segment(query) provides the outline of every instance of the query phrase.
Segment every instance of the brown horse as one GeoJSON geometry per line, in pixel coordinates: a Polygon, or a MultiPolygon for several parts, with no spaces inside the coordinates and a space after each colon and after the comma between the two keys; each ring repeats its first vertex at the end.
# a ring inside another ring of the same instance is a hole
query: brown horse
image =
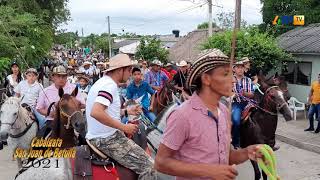
{"type": "MultiPolygon", "coordinates": [[[[250,145],[259,144],[267,144],[273,148],[274,148],[275,144],[275,132],[277,127],[278,117],[278,111],[282,114],[287,121],[292,120],[292,113],[289,108],[283,92],[278,86],[274,86],[270,85],[265,82],[264,76],[259,76],[259,84],[261,85],[261,89],[264,94],[260,95],[256,94],[258,101],[258,105],[256,109],[252,111],[249,118],[241,124],[240,129],[240,138],[241,147],[244,148],[250,145]]],[[[259,168],[256,162],[251,161],[254,169],[255,175],[255,180],[260,180],[261,176],[259,168]]],[[[263,179],[266,180],[267,176],[263,173],[263,179]]]]}
{"type": "Polygon", "coordinates": [[[174,101],[173,97],[174,96],[172,95],[177,93],[177,91],[174,87],[174,85],[170,82],[166,82],[162,88],[155,94],[155,98],[153,103],[152,106],[155,114],[159,114],[161,112],[174,101]]]}

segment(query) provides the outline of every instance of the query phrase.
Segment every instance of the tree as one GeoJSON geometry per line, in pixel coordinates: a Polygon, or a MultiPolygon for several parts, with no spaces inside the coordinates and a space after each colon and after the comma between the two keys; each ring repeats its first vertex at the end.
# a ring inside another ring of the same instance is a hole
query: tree
{"type": "MultiPolygon", "coordinates": [[[[240,30],[237,34],[237,40],[236,57],[237,59],[248,56],[252,61],[254,67],[261,69],[265,73],[269,72],[271,69],[275,69],[280,68],[282,61],[287,60],[293,60],[292,56],[283,51],[277,44],[277,42],[275,38],[267,33],[263,33],[259,32],[257,27],[252,27],[240,30]]],[[[230,56],[231,52],[231,46],[232,32],[233,31],[229,30],[224,32],[214,34],[213,36],[209,38],[203,45],[203,49],[217,48],[223,51],[226,55],[230,56]]]]}
{"type": "Polygon", "coordinates": [[[70,18],[70,13],[67,7],[68,0],[2,0],[2,4],[4,4],[13,8],[20,12],[26,12],[34,15],[43,20],[45,24],[51,25],[55,30],[62,23],[67,22],[70,18]]]}
{"type": "Polygon", "coordinates": [[[86,47],[91,47],[97,49],[101,49],[103,53],[104,53],[108,54],[109,52],[108,33],[104,33],[100,35],[101,36],[94,34],[90,34],[90,35],[85,37],[81,39],[81,46],[86,47]]]}
{"type": "Polygon", "coordinates": [[[46,56],[47,52],[51,49],[52,45],[52,31],[50,26],[45,25],[42,20],[33,15],[29,13],[23,12],[18,12],[12,8],[7,6],[0,6],[0,55],[1,63],[4,68],[0,68],[0,75],[7,67],[3,66],[10,65],[6,61],[15,59],[21,65],[24,70],[27,66],[34,67],[38,66],[41,62],[41,59],[46,56]]]}
{"type": "Polygon", "coordinates": [[[272,22],[277,14],[279,16],[286,15],[288,16],[293,15],[304,15],[305,17],[305,23],[306,25],[314,23],[319,23],[320,15],[320,1],[318,0],[293,0],[295,1],[289,0],[261,0],[262,5],[263,4],[262,10],[263,20],[263,24],[259,27],[263,30],[266,30],[273,31],[275,35],[279,35],[296,27],[288,25],[286,25],[280,26],[282,25],[275,25],[277,26],[272,25],[272,22]]]}
{"type": "Polygon", "coordinates": [[[168,54],[169,54],[168,50],[164,48],[161,44],[161,41],[155,38],[143,37],[140,40],[140,44],[135,55],[135,57],[145,59],[143,60],[151,61],[156,58],[160,60],[161,62],[165,63],[167,62],[168,54]]]}
{"type": "MultiPolygon", "coordinates": [[[[208,29],[208,22],[204,22],[204,23],[198,25],[197,28],[198,29],[208,29]]],[[[212,26],[213,28],[218,27],[215,22],[212,22],[212,26]]]]}
{"type": "Polygon", "coordinates": [[[54,42],[55,44],[66,45],[68,47],[72,47],[76,44],[75,43],[79,38],[77,34],[78,33],[70,32],[58,32],[54,37],[54,42]]]}
{"type": "MultiPolygon", "coordinates": [[[[215,22],[217,22],[218,27],[222,28],[223,29],[232,29],[234,26],[234,12],[222,12],[218,14],[217,15],[217,19],[216,17],[215,22]]],[[[247,26],[247,22],[243,20],[241,20],[241,27],[244,28],[247,26]]]]}

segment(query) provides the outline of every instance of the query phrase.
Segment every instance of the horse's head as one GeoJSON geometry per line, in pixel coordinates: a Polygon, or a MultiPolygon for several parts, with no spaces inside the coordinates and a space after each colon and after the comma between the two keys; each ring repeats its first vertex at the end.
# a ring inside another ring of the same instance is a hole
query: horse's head
{"type": "Polygon", "coordinates": [[[22,98],[12,97],[8,97],[5,95],[3,95],[3,100],[5,101],[1,107],[0,114],[0,140],[6,140],[11,129],[19,129],[21,124],[21,123],[18,122],[19,114],[20,114],[19,110],[21,109],[20,107],[20,103],[22,98]]]}
{"type": "Polygon", "coordinates": [[[279,111],[284,117],[286,121],[288,121],[292,120],[292,111],[291,111],[285,98],[284,95],[283,91],[277,86],[269,86],[265,84],[263,85],[264,95],[265,93],[264,97],[263,102],[265,106],[270,108],[271,111],[279,111]]]}
{"type": "Polygon", "coordinates": [[[78,92],[77,87],[72,93],[71,95],[67,94],[64,94],[63,89],[59,89],[59,93],[60,99],[56,106],[55,128],[54,129],[56,132],[56,137],[62,135],[58,132],[63,128],[64,131],[71,131],[75,130],[83,136],[86,132],[86,123],[81,110],[81,104],[76,98],[76,96],[78,92]]]}

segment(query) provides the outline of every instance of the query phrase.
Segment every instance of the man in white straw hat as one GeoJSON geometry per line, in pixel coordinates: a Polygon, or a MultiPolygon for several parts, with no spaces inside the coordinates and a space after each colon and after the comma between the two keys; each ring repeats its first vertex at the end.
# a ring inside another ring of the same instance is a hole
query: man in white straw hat
{"type": "Polygon", "coordinates": [[[84,73],[90,77],[92,77],[94,73],[94,67],[93,67],[91,62],[87,61],[86,60],[83,64],[83,66],[79,68],[80,71],[84,73]]]}
{"type": "Polygon", "coordinates": [[[220,179],[229,180],[235,179],[238,173],[234,165],[242,163],[250,158],[254,160],[262,155],[257,153],[259,146],[255,145],[239,150],[235,150],[230,147],[230,113],[225,105],[219,102],[222,96],[232,96],[232,71],[229,58],[216,48],[199,57],[192,66],[186,82],[187,88],[195,90],[191,98],[173,111],[168,118],[165,131],[155,159],[155,166],[158,171],[174,176],[179,180],[191,179],[198,180],[220,179]]]}
{"type": "Polygon", "coordinates": [[[165,82],[169,79],[167,75],[162,71],[161,70],[162,63],[158,60],[156,59],[152,61],[151,65],[151,69],[150,71],[146,73],[144,77],[146,82],[149,83],[149,84],[154,90],[159,91],[163,86],[165,82]]]}
{"type": "Polygon", "coordinates": [[[127,114],[136,115],[142,111],[140,106],[136,106],[130,109],[121,109],[120,97],[118,91],[118,87],[119,83],[126,82],[130,76],[133,64],[128,55],[124,54],[118,54],[110,59],[109,68],[105,71],[105,75],[96,82],[90,89],[86,105],[86,115],[88,126],[88,131],[86,137],[90,142],[109,157],[115,160],[122,165],[130,169],[139,174],[139,179],[148,180],[156,179],[156,175],[153,166],[153,162],[141,147],[134,143],[131,139],[127,138],[124,134],[132,135],[137,132],[138,126],[134,124],[125,124],[121,123],[121,115],[129,116],[127,114]]]}
{"type": "Polygon", "coordinates": [[[178,72],[177,72],[173,78],[174,86],[178,91],[180,94],[181,92],[185,99],[188,99],[189,97],[188,93],[186,93],[184,88],[186,81],[188,70],[188,65],[186,61],[183,60],[176,64],[179,68],[178,72]]]}

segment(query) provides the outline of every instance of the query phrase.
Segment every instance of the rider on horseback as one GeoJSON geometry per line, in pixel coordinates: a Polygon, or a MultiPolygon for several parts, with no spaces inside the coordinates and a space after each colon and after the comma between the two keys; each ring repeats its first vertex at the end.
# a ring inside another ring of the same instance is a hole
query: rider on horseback
{"type": "Polygon", "coordinates": [[[186,91],[184,86],[185,84],[188,71],[188,65],[186,61],[180,61],[180,62],[176,64],[179,68],[179,71],[177,72],[173,78],[174,83],[174,87],[178,90],[177,91],[183,95],[184,99],[188,99],[190,97],[188,93],[186,91]]]}
{"type": "MultiPolygon", "coordinates": [[[[48,116],[48,110],[50,110],[49,107],[52,103],[57,102],[60,100],[59,93],[59,88],[63,88],[64,92],[67,94],[71,94],[72,92],[76,87],[75,85],[68,82],[67,81],[67,74],[66,69],[62,66],[58,66],[54,68],[53,67],[52,78],[52,79],[54,83],[50,86],[46,88],[42,91],[40,92],[36,108],[38,112],[42,115],[47,117],[44,119],[38,119],[40,127],[40,128],[43,127],[46,121],[50,122],[54,119],[55,111],[51,109],[48,116]]],[[[84,101],[81,96],[79,92],[76,97],[81,103],[83,107],[85,105],[84,101]]]]}
{"type": "Polygon", "coordinates": [[[158,60],[153,60],[151,64],[152,70],[148,72],[145,75],[145,80],[154,90],[159,91],[163,86],[168,79],[167,75],[162,71],[161,72],[160,66],[163,64],[158,60]]]}
{"type": "Polygon", "coordinates": [[[235,96],[233,100],[232,107],[232,143],[235,148],[241,147],[240,146],[240,130],[241,114],[244,110],[248,103],[246,99],[244,98],[252,98],[254,97],[254,93],[253,84],[250,78],[246,77],[244,74],[244,65],[242,61],[237,61],[239,62],[236,62],[233,69],[234,69],[234,74],[235,80],[233,89],[235,93],[235,96]]]}
{"type": "Polygon", "coordinates": [[[125,167],[130,169],[139,174],[139,179],[151,180],[156,178],[152,160],[141,147],[136,144],[130,139],[126,137],[124,133],[131,135],[138,131],[138,126],[135,124],[124,124],[120,122],[121,116],[130,114],[135,115],[139,114],[142,111],[138,105],[130,109],[121,109],[120,97],[118,91],[118,84],[127,81],[130,75],[133,64],[128,55],[122,54],[118,54],[110,59],[109,68],[105,71],[106,75],[97,81],[92,87],[88,95],[86,107],[86,114],[88,126],[88,131],[86,137],[93,145],[108,156],[116,161],[125,167]]]}
{"type": "Polygon", "coordinates": [[[132,71],[133,79],[133,83],[132,81],[128,87],[127,86],[127,91],[126,96],[128,100],[138,99],[139,97],[143,96],[142,101],[141,101],[144,115],[151,121],[154,122],[156,118],[155,114],[153,113],[152,112],[152,105],[154,101],[154,96],[155,92],[148,83],[142,80],[142,76],[141,71],[140,69],[135,67],[132,71]],[[148,95],[149,93],[151,96],[151,103],[148,96],[148,95]]]}

